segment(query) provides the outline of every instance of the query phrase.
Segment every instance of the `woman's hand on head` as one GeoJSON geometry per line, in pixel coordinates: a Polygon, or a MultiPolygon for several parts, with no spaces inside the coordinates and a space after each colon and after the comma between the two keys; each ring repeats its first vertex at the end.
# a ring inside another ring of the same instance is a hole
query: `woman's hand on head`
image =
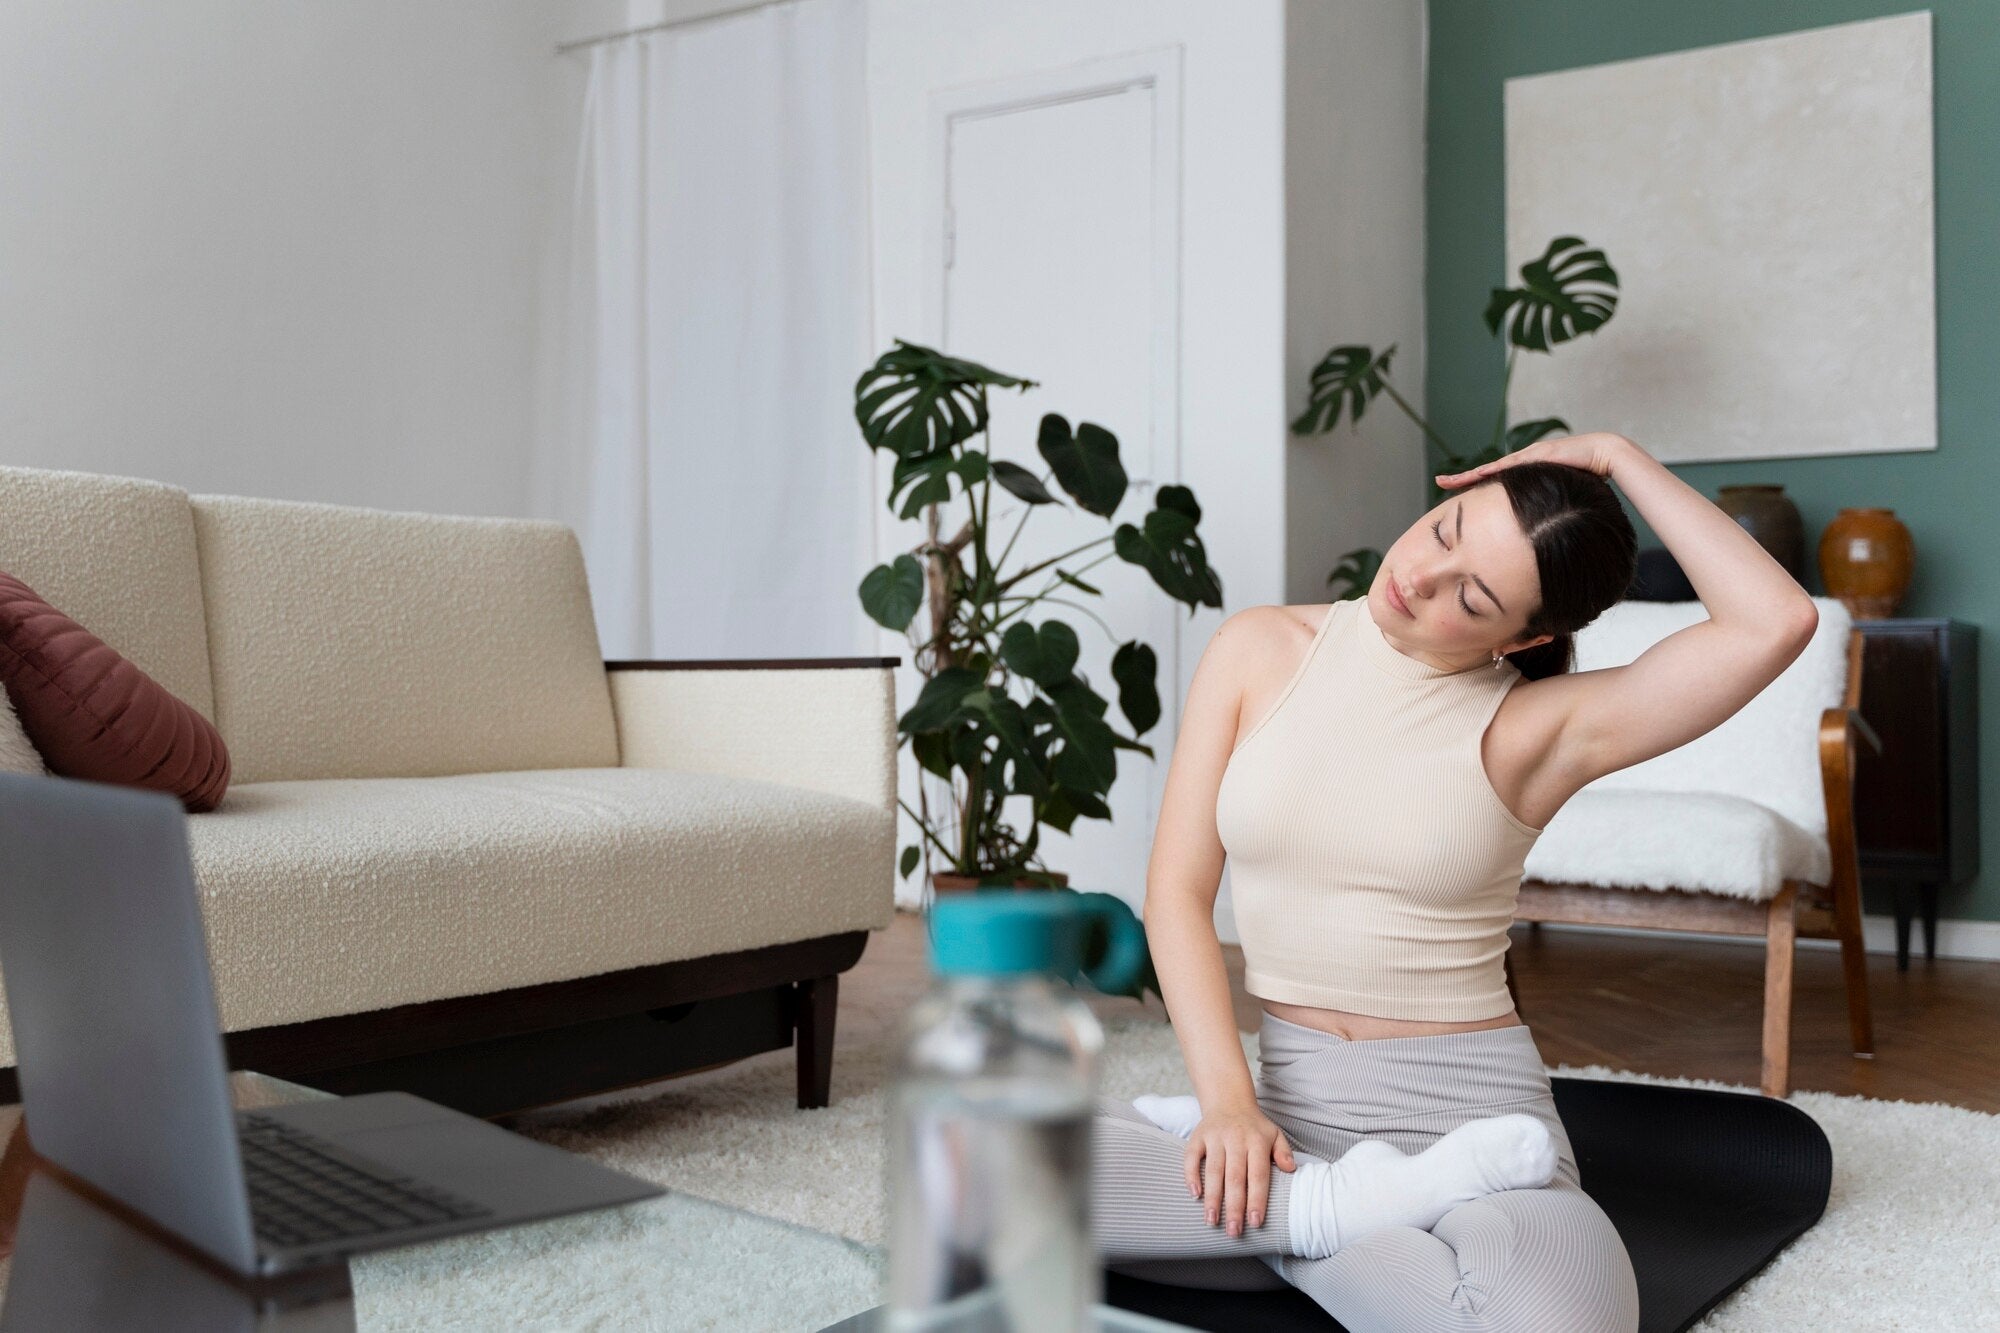
{"type": "Polygon", "coordinates": [[[1592,432],[1538,441],[1510,454],[1462,472],[1436,475],[1437,485],[1447,490],[1471,485],[1503,469],[1526,462],[1553,462],[1579,468],[1609,478],[1620,453],[1640,448],[1627,438],[1608,432],[1592,432]]]}
{"type": "Polygon", "coordinates": [[[1246,1226],[1261,1226],[1266,1216],[1271,1165],[1288,1172],[1296,1170],[1296,1163],[1284,1132],[1254,1105],[1243,1109],[1206,1114],[1190,1133],[1184,1156],[1185,1179],[1192,1193],[1206,1202],[1206,1220],[1212,1225],[1224,1220],[1230,1236],[1242,1235],[1246,1226]]]}

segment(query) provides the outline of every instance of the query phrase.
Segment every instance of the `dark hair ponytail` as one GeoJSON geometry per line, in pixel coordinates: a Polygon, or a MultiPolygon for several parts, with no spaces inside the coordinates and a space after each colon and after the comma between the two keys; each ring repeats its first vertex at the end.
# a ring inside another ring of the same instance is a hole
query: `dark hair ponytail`
{"type": "Polygon", "coordinates": [[[1628,514],[1607,480],[1583,469],[1552,462],[1524,462],[1502,469],[1476,485],[1501,484],[1517,519],[1535,552],[1542,602],[1527,621],[1523,635],[1552,634],[1550,641],[1506,656],[1527,679],[1540,679],[1570,671],[1574,664],[1574,635],[1629,592],[1637,571],[1637,538],[1628,514]]]}
{"type": "Polygon", "coordinates": [[[1574,636],[1570,633],[1559,633],[1545,643],[1507,655],[1506,660],[1516,666],[1527,679],[1534,680],[1568,672],[1574,666],[1574,636]]]}

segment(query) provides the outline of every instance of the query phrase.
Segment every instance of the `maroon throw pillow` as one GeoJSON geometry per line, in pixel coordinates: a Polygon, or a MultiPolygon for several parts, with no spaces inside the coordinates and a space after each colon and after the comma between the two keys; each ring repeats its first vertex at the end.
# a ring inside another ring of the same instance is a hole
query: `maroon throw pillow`
{"type": "Polygon", "coordinates": [[[228,754],[219,732],[206,718],[11,575],[0,573],[0,683],[5,685],[23,729],[52,773],[67,777],[148,788],[176,795],[191,812],[211,811],[221,801],[231,775],[228,754]]]}

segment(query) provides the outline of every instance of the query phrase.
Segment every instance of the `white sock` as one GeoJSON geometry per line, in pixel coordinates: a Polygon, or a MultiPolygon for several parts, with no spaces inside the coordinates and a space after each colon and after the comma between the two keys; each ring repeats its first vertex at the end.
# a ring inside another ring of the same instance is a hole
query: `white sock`
{"type": "Polygon", "coordinates": [[[1533,1116],[1517,1113],[1468,1121],[1419,1154],[1409,1157],[1382,1140],[1364,1140],[1335,1162],[1300,1162],[1291,1186],[1289,1223],[1291,1251],[1306,1258],[1323,1258],[1373,1232],[1400,1225],[1429,1230],[1454,1206],[1496,1191],[1544,1186],[1554,1175],[1558,1154],[1547,1128],[1533,1116]]]}
{"type": "Polygon", "coordinates": [[[1155,1124],[1183,1139],[1188,1138],[1192,1130],[1202,1119],[1198,1098],[1192,1095],[1170,1096],[1143,1094],[1133,1099],[1133,1106],[1155,1124]]]}

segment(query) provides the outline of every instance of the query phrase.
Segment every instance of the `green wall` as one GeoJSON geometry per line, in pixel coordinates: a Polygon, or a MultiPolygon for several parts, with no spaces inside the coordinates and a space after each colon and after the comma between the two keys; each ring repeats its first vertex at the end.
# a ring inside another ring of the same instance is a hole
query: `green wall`
{"type": "MultiPolygon", "coordinates": [[[[1781,482],[1803,512],[1810,561],[1820,531],[1843,505],[1892,506],[1916,538],[1918,569],[1898,615],[1951,617],[1979,626],[1984,654],[2000,654],[1990,628],[2000,624],[2000,440],[2000,78],[2000,0],[1933,0],[1939,447],[1935,452],[1682,465],[1674,472],[1707,496],[1731,482],[1781,482]]],[[[1427,184],[1427,369],[1429,418],[1450,438],[1483,439],[1490,433],[1505,353],[1479,317],[1490,288],[1518,281],[1505,269],[1502,84],[1504,79],[1908,12],[1921,6],[1821,0],[1430,0],[1427,184]]],[[[1980,686],[1983,874],[1942,898],[1941,916],[2000,921],[2000,667],[1986,665],[1980,686]]],[[[1888,894],[1871,888],[1867,910],[1888,911],[1888,894]]],[[[1658,544],[1641,524],[1642,544],[1658,544]]],[[[1814,572],[1809,591],[1824,592],[1814,572]]]]}

